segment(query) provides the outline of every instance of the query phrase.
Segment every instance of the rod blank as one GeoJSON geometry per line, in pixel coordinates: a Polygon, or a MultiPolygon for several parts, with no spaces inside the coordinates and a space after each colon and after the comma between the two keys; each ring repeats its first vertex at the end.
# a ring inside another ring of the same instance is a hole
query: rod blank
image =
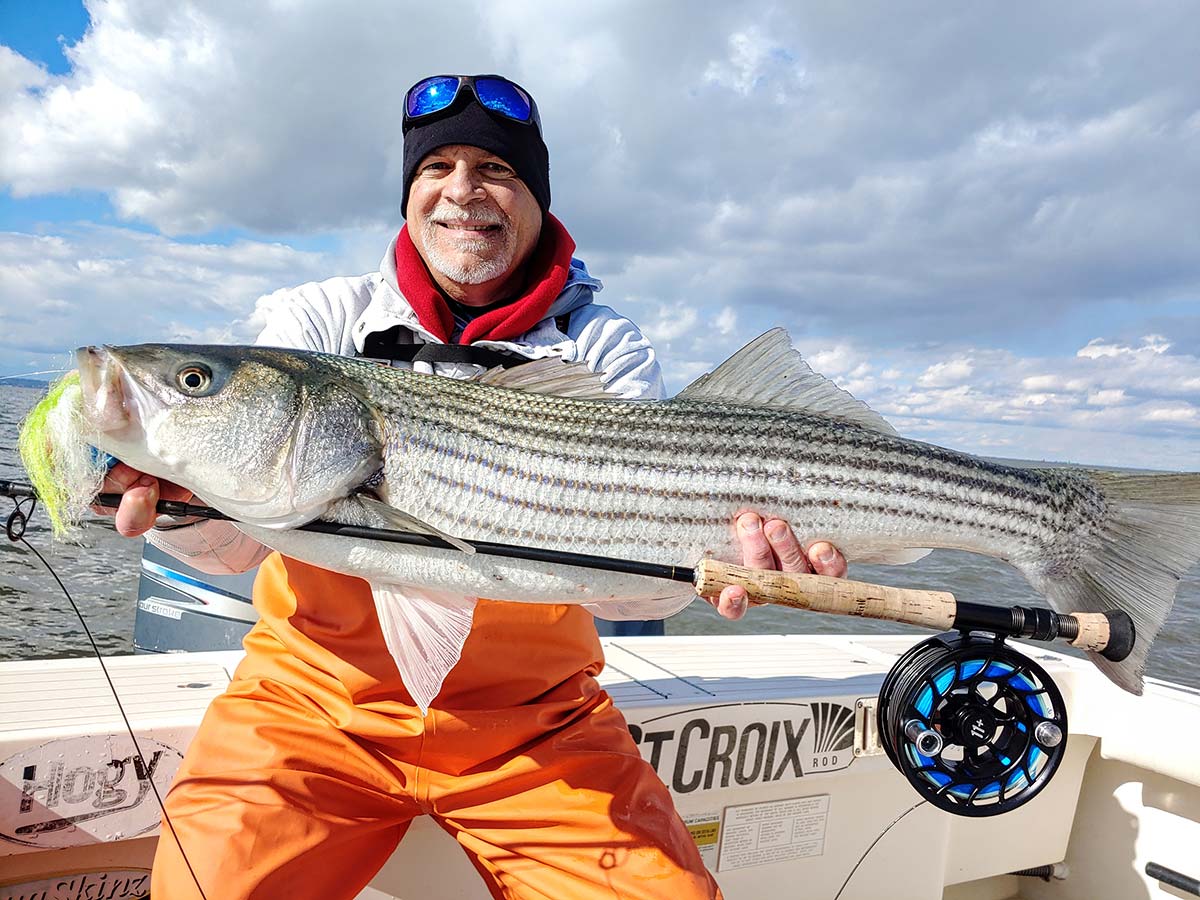
{"type": "MultiPolygon", "coordinates": [[[[481,554],[604,570],[691,583],[700,597],[716,598],[724,587],[741,584],[753,600],[815,612],[893,621],[936,629],[985,630],[995,634],[1051,641],[1061,636],[1081,648],[1103,653],[1108,659],[1121,660],[1133,649],[1133,623],[1124,612],[1060,614],[1050,609],[1029,607],[1003,607],[961,602],[948,592],[898,588],[817,575],[758,570],[705,558],[693,568],[482,541],[463,541],[481,554]]],[[[299,529],[347,537],[442,549],[458,549],[436,536],[313,520],[299,529]]],[[[232,519],[211,507],[177,501],[160,500],[156,508],[163,515],[228,520],[232,519]]],[[[120,494],[100,494],[96,504],[114,508],[120,503],[120,494]]]]}

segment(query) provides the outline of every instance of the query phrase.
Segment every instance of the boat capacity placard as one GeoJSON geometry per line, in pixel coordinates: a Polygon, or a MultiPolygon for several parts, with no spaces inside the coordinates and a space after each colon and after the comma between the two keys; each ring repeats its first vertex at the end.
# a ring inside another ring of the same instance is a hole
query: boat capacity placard
{"type": "Polygon", "coordinates": [[[814,796],[729,807],[725,809],[720,839],[719,872],[800,858],[822,855],[823,851],[829,807],[829,795],[814,796]]]}

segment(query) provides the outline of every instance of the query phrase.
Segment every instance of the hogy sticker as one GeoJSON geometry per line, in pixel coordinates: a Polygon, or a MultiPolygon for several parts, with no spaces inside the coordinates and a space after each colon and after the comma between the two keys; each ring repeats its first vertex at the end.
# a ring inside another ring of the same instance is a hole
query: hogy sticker
{"type": "Polygon", "coordinates": [[[139,738],[140,758],[129,735],[99,735],[56,740],[23,751],[0,763],[0,783],[7,782],[8,788],[0,793],[0,840],[40,848],[58,848],[120,839],[149,831],[158,824],[161,812],[153,793],[152,782],[164,796],[183,758],[179,750],[145,737],[139,738]]]}
{"type": "Polygon", "coordinates": [[[701,790],[799,779],[812,773],[845,769],[853,761],[854,709],[838,703],[820,702],[811,704],[795,703],[735,704],[680,711],[629,724],[630,731],[642,754],[674,793],[685,794],[701,790]]]}

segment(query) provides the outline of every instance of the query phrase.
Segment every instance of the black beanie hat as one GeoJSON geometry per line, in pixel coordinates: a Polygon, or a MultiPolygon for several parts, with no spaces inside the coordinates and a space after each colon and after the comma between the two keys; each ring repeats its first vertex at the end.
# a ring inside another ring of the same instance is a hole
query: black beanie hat
{"type": "MultiPolygon", "coordinates": [[[[460,144],[478,147],[495,155],[509,164],[528,188],[544,213],[548,210],[551,200],[548,153],[537,124],[518,122],[488,110],[479,103],[471,89],[465,85],[447,111],[408,121],[404,139],[404,174],[401,213],[405,216],[411,185],[420,162],[431,152],[442,146],[460,144]]],[[[536,115],[536,106],[530,97],[536,115]]]]}

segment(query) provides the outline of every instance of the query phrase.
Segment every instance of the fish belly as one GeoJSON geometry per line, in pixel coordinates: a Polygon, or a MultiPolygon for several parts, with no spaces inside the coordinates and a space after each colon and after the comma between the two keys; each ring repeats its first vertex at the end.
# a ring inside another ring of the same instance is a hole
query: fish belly
{"type": "Polygon", "coordinates": [[[250,537],[286,555],[329,570],[376,582],[415,585],[439,591],[498,600],[541,603],[613,604],[680,598],[679,608],[695,596],[687,584],[649,577],[594,570],[565,565],[517,560],[478,554],[369,541],[305,531],[269,529],[238,524],[250,537]]]}

